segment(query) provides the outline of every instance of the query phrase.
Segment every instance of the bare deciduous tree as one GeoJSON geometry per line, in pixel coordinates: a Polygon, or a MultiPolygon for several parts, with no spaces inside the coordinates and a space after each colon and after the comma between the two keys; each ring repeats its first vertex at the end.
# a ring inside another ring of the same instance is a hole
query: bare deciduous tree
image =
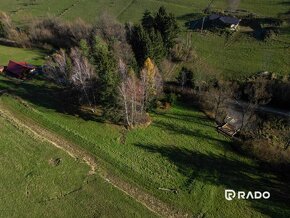
{"type": "MultiPolygon", "coordinates": [[[[230,82],[224,81],[220,81],[219,83],[218,81],[217,88],[216,86],[215,91],[212,92],[212,96],[215,104],[215,113],[214,111],[215,116],[215,120],[221,121],[222,120],[220,116],[223,113],[220,113],[221,110],[227,107],[228,107],[228,105],[233,98],[235,92],[235,88],[236,88],[234,84],[230,82]]],[[[226,110],[227,109],[223,110],[226,111],[226,110]]]]}
{"type": "Polygon", "coordinates": [[[143,102],[143,93],[144,93],[142,84],[139,79],[135,76],[134,72],[128,70],[124,62],[120,59],[118,64],[119,72],[121,76],[121,80],[120,84],[118,88],[119,92],[119,100],[124,120],[127,126],[132,127],[137,126],[135,125],[141,124],[148,121],[148,116],[146,112],[142,106],[143,102]]]}
{"type": "Polygon", "coordinates": [[[71,79],[74,86],[76,88],[82,91],[86,100],[91,108],[92,108],[93,105],[96,105],[96,102],[94,92],[92,89],[93,85],[93,83],[96,74],[93,67],[89,62],[86,57],[83,56],[81,51],[76,48],[72,48],[74,49],[71,49],[70,57],[72,61],[72,74],[71,79]],[[91,89],[91,96],[89,93],[91,89]],[[90,99],[92,96],[92,100],[90,99]]]}
{"type": "Polygon", "coordinates": [[[70,79],[71,75],[70,66],[69,68],[70,59],[68,55],[66,54],[65,50],[61,49],[56,53],[51,56],[50,59],[43,68],[43,70],[50,79],[54,80],[57,84],[62,86],[65,87],[69,86],[71,82],[70,79]]]}
{"type": "Polygon", "coordinates": [[[203,103],[204,107],[211,111],[212,111],[212,115],[213,117],[219,124],[224,122],[225,117],[228,113],[228,111],[231,106],[236,90],[237,87],[235,83],[229,81],[225,81],[222,80],[209,84],[206,90],[202,91],[198,91],[198,93],[204,93],[202,94],[201,95],[201,99],[203,103]]]}
{"type": "Polygon", "coordinates": [[[156,98],[158,96],[162,93],[163,85],[163,81],[158,69],[155,65],[151,60],[149,57],[145,62],[144,67],[140,73],[141,81],[143,88],[143,92],[142,96],[143,96],[142,110],[143,110],[147,111],[152,105],[153,102],[156,98]]]}
{"type": "Polygon", "coordinates": [[[261,77],[259,78],[258,78],[254,81],[248,83],[245,88],[245,94],[247,94],[248,98],[248,102],[244,102],[237,100],[237,103],[241,106],[242,110],[242,120],[241,129],[243,129],[250,121],[253,117],[255,113],[255,112],[260,105],[264,105],[268,104],[271,100],[272,96],[268,89],[267,79],[261,77]]]}
{"type": "Polygon", "coordinates": [[[96,74],[93,67],[89,62],[86,57],[83,56],[81,51],[76,48],[72,48],[70,54],[71,55],[66,54],[65,50],[61,50],[52,56],[48,62],[44,69],[48,77],[55,81],[59,85],[76,90],[81,93],[81,98],[84,98],[91,108],[96,105],[96,101],[94,92],[93,88],[94,84],[93,83],[96,78],[96,74]]]}

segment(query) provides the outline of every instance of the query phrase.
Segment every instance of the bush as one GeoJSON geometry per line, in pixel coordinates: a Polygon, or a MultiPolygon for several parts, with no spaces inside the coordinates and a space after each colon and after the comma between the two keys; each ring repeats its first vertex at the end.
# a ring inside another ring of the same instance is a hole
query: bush
{"type": "Polygon", "coordinates": [[[194,75],[192,71],[184,67],[183,67],[180,72],[177,78],[176,78],[178,82],[181,86],[182,88],[187,87],[188,89],[188,87],[192,88],[194,83],[194,75]]]}
{"type": "Polygon", "coordinates": [[[169,105],[175,105],[177,101],[177,95],[174,93],[168,93],[167,95],[166,93],[165,100],[167,102],[171,104],[169,105]]]}
{"type": "Polygon", "coordinates": [[[270,141],[271,140],[261,139],[252,139],[254,140],[249,140],[245,142],[242,146],[242,148],[254,157],[262,161],[267,162],[273,164],[286,164],[284,163],[290,164],[290,149],[286,150],[281,147],[277,145],[272,145],[270,141]]]}
{"type": "Polygon", "coordinates": [[[15,44],[27,45],[27,43],[28,39],[26,34],[22,31],[20,29],[16,29],[16,28],[13,24],[10,18],[6,13],[2,12],[0,12],[0,38],[4,38],[18,42],[15,44]]]}
{"type": "Polygon", "coordinates": [[[190,46],[191,47],[186,46],[185,44],[181,42],[177,42],[170,50],[170,54],[172,61],[180,62],[181,61],[187,62],[191,62],[195,60],[197,58],[197,54],[195,50],[190,46]]]}
{"type": "Polygon", "coordinates": [[[14,35],[15,30],[14,26],[13,26],[10,18],[6,13],[2,12],[0,12],[0,37],[5,38],[11,38],[11,35],[14,35]]]}
{"type": "Polygon", "coordinates": [[[42,20],[34,22],[30,25],[28,32],[29,32],[29,37],[31,42],[38,45],[43,45],[47,44],[55,48],[70,48],[78,45],[81,39],[87,39],[91,33],[92,27],[84,22],[80,19],[76,20],[73,22],[65,22],[57,18],[53,17],[49,17],[42,20]]]}

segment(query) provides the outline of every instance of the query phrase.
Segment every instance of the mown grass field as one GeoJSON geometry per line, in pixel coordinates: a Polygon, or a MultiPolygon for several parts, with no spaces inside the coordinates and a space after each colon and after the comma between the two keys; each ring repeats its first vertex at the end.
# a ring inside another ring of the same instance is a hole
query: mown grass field
{"type": "Polygon", "coordinates": [[[285,193],[289,193],[288,187],[278,175],[261,167],[254,161],[238,154],[232,149],[229,140],[220,135],[216,132],[214,123],[208,120],[201,112],[183,105],[175,106],[169,111],[152,114],[154,122],[149,128],[136,130],[128,132],[124,135],[121,127],[103,122],[97,117],[80,114],[70,108],[64,108],[62,104],[56,100],[57,91],[54,87],[42,81],[32,81],[24,83],[20,86],[9,80],[1,78],[1,88],[10,87],[10,93],[21,97],[30,103],[26,106],[12,98],[3,96],[2,101],[15,115],[27,119],[31,119],[38,123],[88,150],[102,161],[104,167],[163,200],[196,216],[203,214],[207,217],[273,217],[289,217],[290,209],[286,199],[284,199],[285,193]],[[224,188],[239,190],[269,190],[273,197],[267,201],[236,200],[229,202],[224,199],[224,188]],[[176,189],[177,193],[162,190],[158,188],[176,189]]]}
{"type": "Polygon", "coordinates": [[[49,144],[31,136],[7,122],[4,118],[0,117],[0,168],[1,172],[0,179],[0,217],[77,217],[81,214],[84,217],[152,217],[156,216],[133,200],[111,186],[97,175],[88,175],[89,167],[84,163],[77,161],[63,152],[49,144]],[[53,165],[50,160],[60,159],[59,165],[53,165]]]}
{"type": "MultiPolygon", "coordinates": [[[[142,16],[143,11],[147,8],[153,10],[154,10],[163,5],[169,10],[179,16],[189,13],[194,13],[199,12],[209,5],[209,1],[197,0],[181,0],[177,1],[173,0],[149,0],[145,1],[141,0],[109,0],[111,1],[103,0],[64,0],[60,1],[54,0],[9,0],[11,1],[4,0],[0,0],[1,10],[9,13],[15,21],[22,22],[35,16],[43,17],[49,14],[69,19],[72,19],[80,16],[81,17],[88,21],[94,21],[102,11],[107,11],[117,16],[122,21],[138,21],[142,16]]],[[[259,0],[246,0],[241,1],[240,8],[245,9],[264,16],[276,16],[281,13],[285,13],[287,10],[287,4],[289,4],[288,0],[265,0],[262,2],[259,0]]],[[[228,8],[226,1],[222,0],[216,0],[213,5],[214,9],[224,10],[228,8]]]]}
{"type": "Polygon", "coordinates": [[[43,51],[35,49],[29,49],[17,48],[5,46],[0,45],[0,65],[7,65],[9,61],[10,60],[19,61],[23,61],[36,65],[41,65],[44,63],[44,59],[46,54],[43,51]]]}
{"type": "MultiPolygon", "coordinates": [[[[209,68],[216,73],[229,78],[236,79],[243,78],[261,72],[266,71],[273,72],[278,75],[288,75],[290,72],[289,59],[290,61],[290,49],[289,45],[290,41],[287,42],[283,41],[270,41],[266,42],[257,40],[252,37],[244,35],[240,33],[236,33],[228,39],[223,36],[219,36],[213,33],[208,32],[204,35],[199,33],[193,33],[193,46],[202,59],[206,64],[206,69],[202,69],[196,74],[203,74],[209,68]]],[[[281,39],[286,37],[285,35],[280,35],[281,39]]],[[[290,37],[289,32],[288,37],[290,37]]]]}

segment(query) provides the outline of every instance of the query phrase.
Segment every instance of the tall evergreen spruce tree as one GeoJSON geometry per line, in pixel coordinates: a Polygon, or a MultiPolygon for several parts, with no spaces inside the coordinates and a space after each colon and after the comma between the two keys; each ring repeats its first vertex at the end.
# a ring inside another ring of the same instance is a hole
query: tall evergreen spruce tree
{"type": "Polygon", "coordinates": [[[148,30],[152,29],[153,27],[154,29],[154,18],[149,10],[146,10],[143,15],[141,23],[144,28],[148,30]]]}
{"type": "Polygon", "coordinates": [[[118,85],[119,80],[118,75],[116,69],[116,64],[112,54],[110,52],[108,46],[101,38],[97,37],[95,37],[95,41],[94,43],[92,55],[96,69],[99,79],[100,101],[106,106],[111,106],[115,105],[116,101],[116,89],[118,85]]]}
{"type": "Polygon", "coordinates": [[[134,26],[130,36],[130,39],[133,50],[139,66],[142,66],[144,62],[148,57],[154,60],[158,64],[167,55],[169,51],[174,45],[179,33],[179,28],[176,19],[173,14],[167,14],[165,7],[160,7],[156,15],[157,16],[153,16],[150,11],[146,10],[143,15],[141,22],[142,25],[138,25],[134,26]]]}
{"type": "Polygon", "coordinates": [[[165,47],[166,45],[167,50],[171,49],[174,45],[174,42],[175,40],[178,36],[180,30],[179,29],[175,16],[171,13],[168,14],[165,8],[166,7],[160,7],[154,19],[154,23],[155,29],[159,31],[161,33],[163,40],[165,47]]]}

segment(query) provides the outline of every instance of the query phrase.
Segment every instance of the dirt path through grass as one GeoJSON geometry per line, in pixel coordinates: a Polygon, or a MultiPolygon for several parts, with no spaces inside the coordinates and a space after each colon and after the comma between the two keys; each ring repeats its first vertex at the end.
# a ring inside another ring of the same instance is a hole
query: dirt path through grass
{"type": "Polygon", "coordinates": [[[113,186],[131,197],[135,200],[143,205],[151,211],[155,213],[160,216],[167,217],[188,217],[190,214],[185,214],[179,211],[168,205],[137,187],[123,180],[102,168],[95,157],[91,154],[77,145],[72,143],[68,141],[62,137],[46,129],[27,117],[24,118],[10,111],[3,103],[2,99],[0,97],[0,116],[10,123],[14,126],[21,131],[38,140],[45,141],[66,152],[72,157],[76,159],[82,160],[89,165],[91,169],[89,173],[92,174],[97,172],[101,177],[113,186]]]}

